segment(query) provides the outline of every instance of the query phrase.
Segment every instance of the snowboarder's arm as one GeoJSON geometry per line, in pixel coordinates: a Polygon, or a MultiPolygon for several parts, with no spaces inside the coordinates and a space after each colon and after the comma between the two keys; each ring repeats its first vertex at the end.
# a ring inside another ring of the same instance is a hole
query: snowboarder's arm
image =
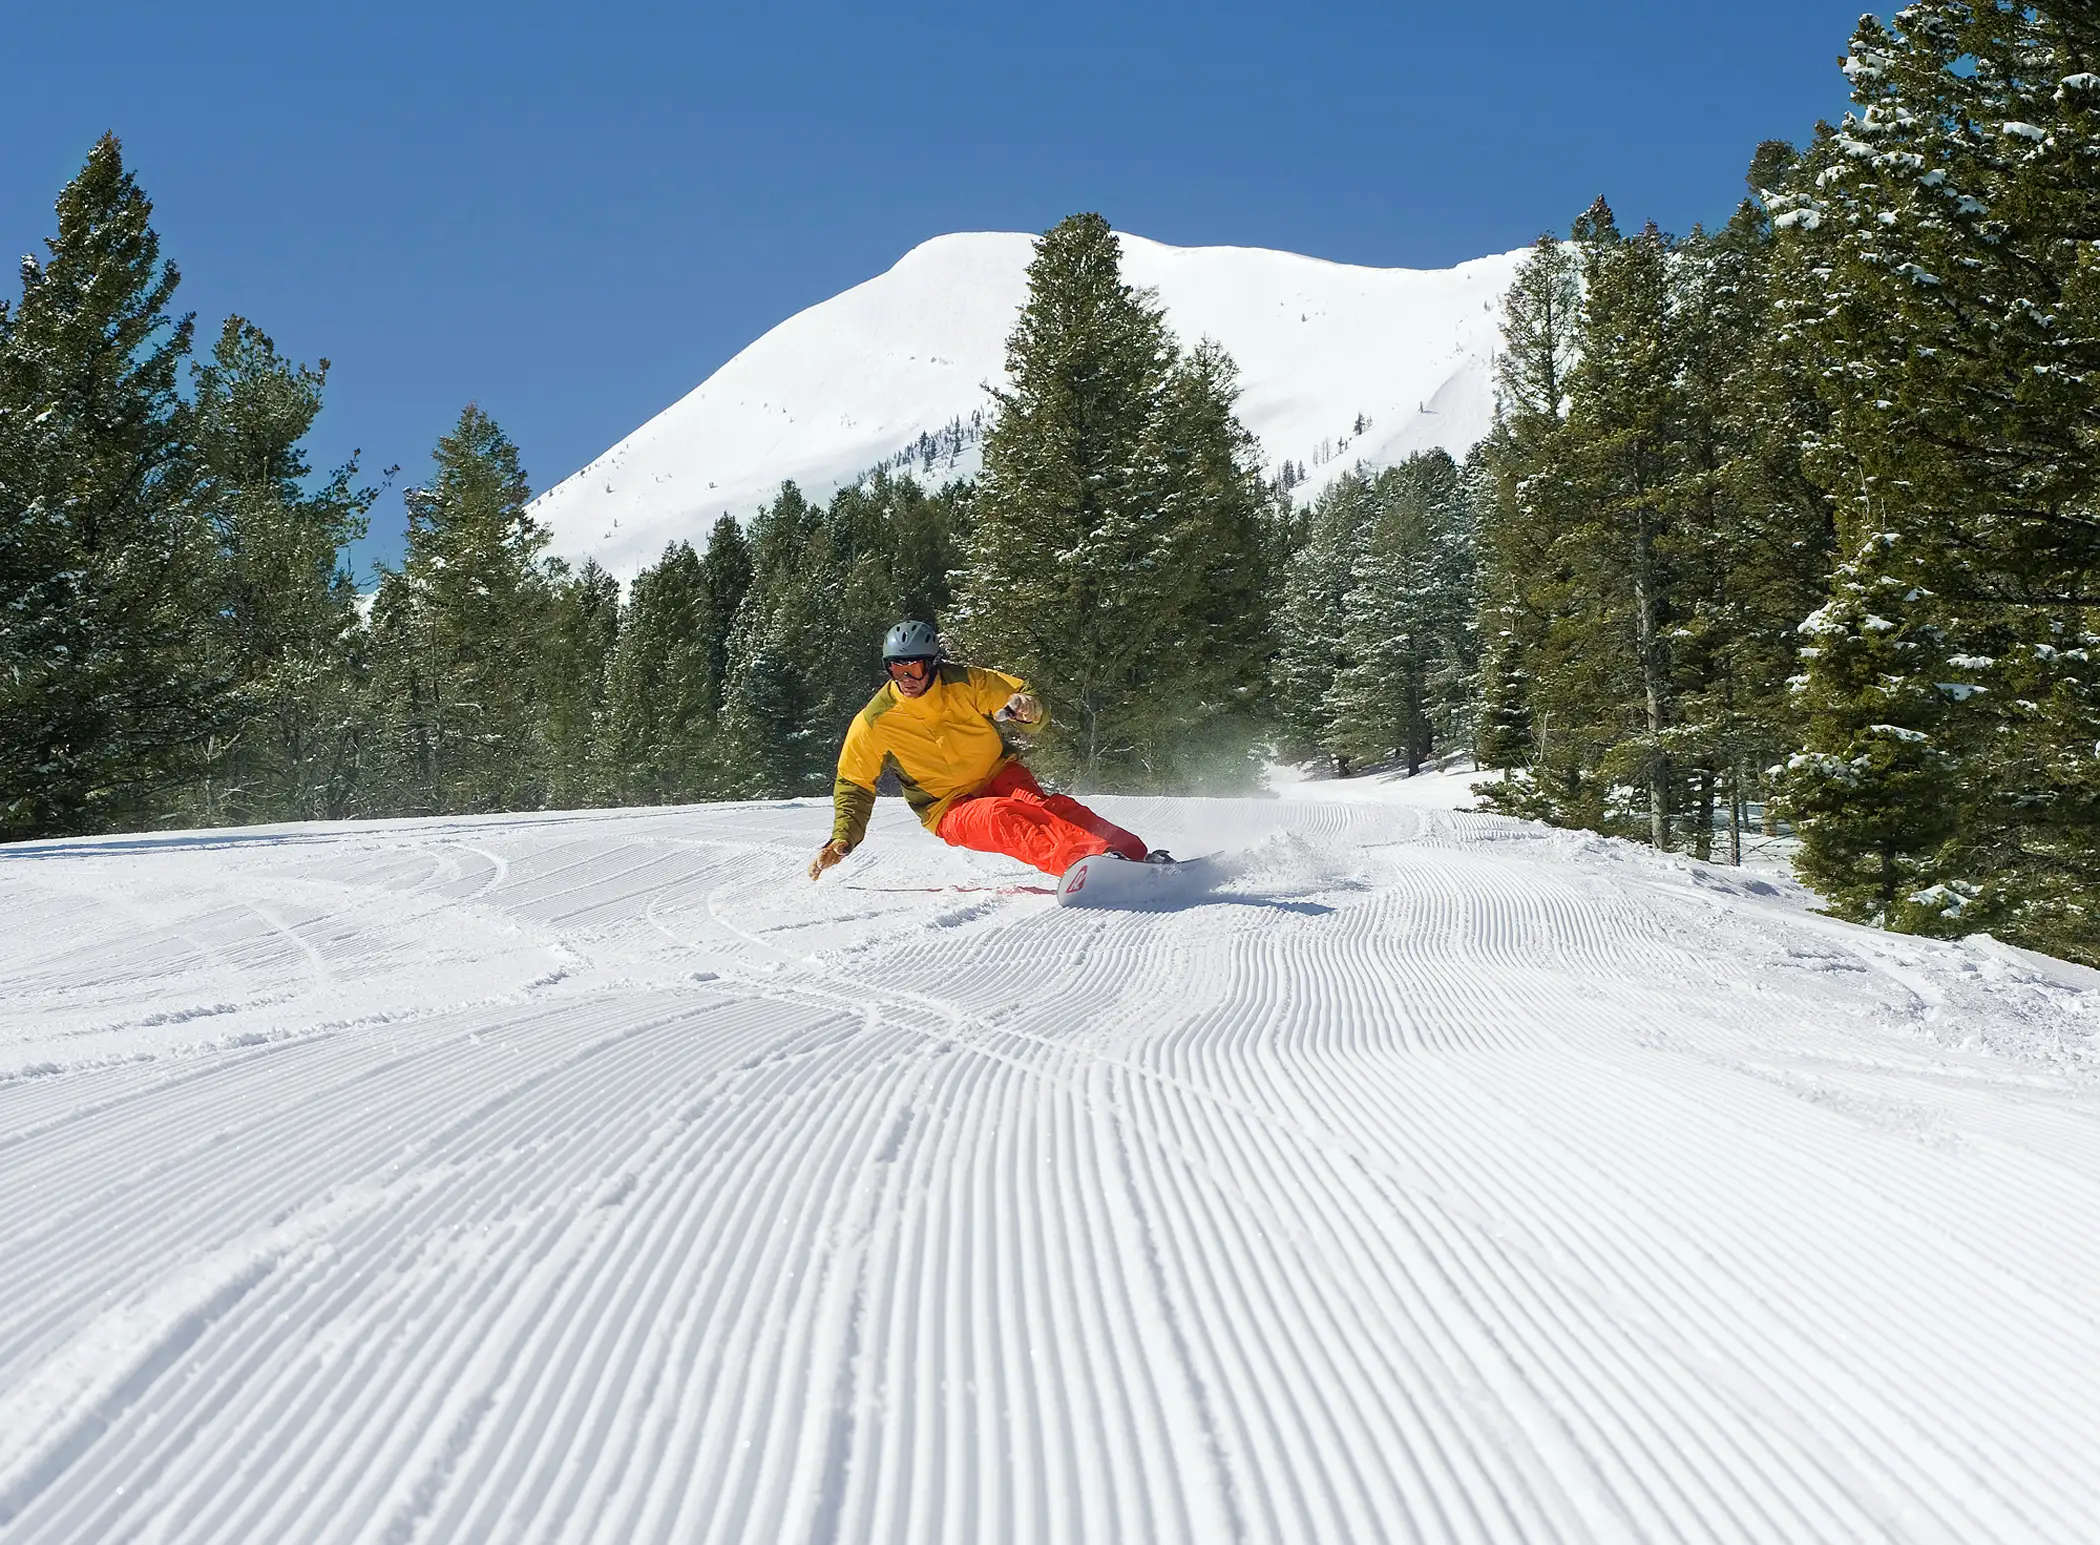
{"type": "Polygon", "coordinates": [[[833,845],[842,845],[843,852],[851,852],[863,839],[876,802],[875,789],[860,784],[841,774],[835,781],[834,790],[835,819],[832,839],[833,845]]]}
{"type": "Polygon", "coordinates": [[[876,801],[875,786],[881,774],[881,753],[864,717],[856,716],[842,745],[834,787],[835,816],[832,842],[849,853],[863,838],[876,801]]]}
{"type": "Polygon", "coordinates": [[[1039,728],[1048,721],[1039,699],[1029,694],[1027,681],[1001,672],[972,667],[971,682],[975,702],[987,716],[1033,728],[1039,728]]]}

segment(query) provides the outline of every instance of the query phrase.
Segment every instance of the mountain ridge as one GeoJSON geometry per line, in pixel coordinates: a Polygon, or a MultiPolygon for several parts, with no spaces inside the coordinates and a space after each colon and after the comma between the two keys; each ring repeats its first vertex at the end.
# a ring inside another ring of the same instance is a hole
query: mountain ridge
{"type": "MultiPolygon", "coordinates": [[[[917,474],[939,481],[978,470],[977,433],[990,418],[990,386],[1004,379],[1004,343],[1023,302],[1035,237],[1015,232],[958,232],[918,244],[884,272],[779,322],[686,394],[533,502],[532,511],[552,532],[554,551],[629,578],[673,540],[699,540],[722,514],[746,518],[791,478],[815,499],[909,457],[917,474]],[[921,442],[958,430],[928,459],[921,442]]],[[[1174,247],[1122,232],[1125,280],[1156,294],[1183,345],[1214,337],[1241,370],[1240,413],[1273,476],[1286,460],[1305,469],[1304,492],[1314,493],[1359,460],[1378,467],[1438,444],[1458,456],[1485,434],[1492,415],[1492,362],[1500,334],[1500,303],[1524,251],[1482,257],[1447,269],[1374,268],[1250,246],[1174,247]]]]}

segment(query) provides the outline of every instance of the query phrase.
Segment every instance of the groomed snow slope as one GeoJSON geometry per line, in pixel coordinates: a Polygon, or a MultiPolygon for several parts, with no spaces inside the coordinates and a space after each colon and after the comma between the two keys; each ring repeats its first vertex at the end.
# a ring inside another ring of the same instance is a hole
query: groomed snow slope
{"type": "MultiPolygon", "coordinates": [[[[1034,237],[1016,233],[957,233],[922,243],[883,274],[779,323],[690,393],[533,503],[533,513],[552,530],[554,550],[630,577],[673,540],[700,541],[723,513],[746,519],[789,478],[818,499],[947,424],[993,408],[985,384],[1004,381],[1004,344],[1024,300],[1034,237]]],[[[1178,248],[1123,234],[1125,279],[1156,290],[1171,326],[1186,345],[1211,336],[1224,345],[1242,371],[1241,419],[1259,439],[1271,470],[1286,459],[1311,464],[1313,491],[1360,459],[1381,466],[1439,444],[1460,456],[1487,432],[1492,412],[1492,358],[1499,345],[1500,303],[1523,252],[1427,271],[1349,266],[1278,251],[1230,247],[1178,248]]],[[[955,459],[910,469],[928,483],[975,472],[980,456],[974,441],[955,459]]]]}
{"type": "Polygon", "coordinates": [[[817,802],[250,831],[13,847],[0,862],[0,1541],[38,1541],[2086,1541],[2100,1533],[2100,978],[1995,947],[1905,941],[1819,919],[1784,885],[1482,815],[1360,799],[1362,784],[1247,802],[1111,801],[1121,820],[1175,848],[1244,847],[1244,873],[1211,903],[1165,914],[1060,911],[1015,867],[942,848],[885,800],[869,847],[816,887],[799,870],[829,825],[817,802]]]}

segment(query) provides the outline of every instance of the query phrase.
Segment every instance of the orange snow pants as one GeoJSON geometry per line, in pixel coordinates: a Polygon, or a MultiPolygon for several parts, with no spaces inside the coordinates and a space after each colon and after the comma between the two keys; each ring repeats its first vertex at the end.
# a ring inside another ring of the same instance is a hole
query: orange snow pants
{"type": "Polygon", "coordinates": [[[951,845],[1013,857],[1058,877],[1081,858],[1113,849],[1131,860],[1142,860],[1147,852],[1145,842],[1065,795],[1046,795],[1026,767],[1016,762],[1002,769],[980,793],[954,803],[941,818],[936,835],[951,845]]]}

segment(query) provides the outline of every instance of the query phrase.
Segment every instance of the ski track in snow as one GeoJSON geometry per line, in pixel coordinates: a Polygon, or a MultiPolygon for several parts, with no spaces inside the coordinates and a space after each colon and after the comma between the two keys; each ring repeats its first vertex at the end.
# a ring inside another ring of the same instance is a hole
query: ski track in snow
{"type": "Polygon", "coordinates": [[[1979,940],[1942,946],[1819,918],[1792,884],[1353,787],[1269,801],[1104,801],[1114,818],[1180,850],[1240,849],[1238,875],[1211,901],[1172,912],[1061,911],[1014,865],[942,848],[884,800],[870,846],[817,887],[799,873],[830,822],[821,801],[291,828],[14,846],[0,861],[0,1541],[2043,1541],[2100,1539],[2100,977],[1979,940]]]}

